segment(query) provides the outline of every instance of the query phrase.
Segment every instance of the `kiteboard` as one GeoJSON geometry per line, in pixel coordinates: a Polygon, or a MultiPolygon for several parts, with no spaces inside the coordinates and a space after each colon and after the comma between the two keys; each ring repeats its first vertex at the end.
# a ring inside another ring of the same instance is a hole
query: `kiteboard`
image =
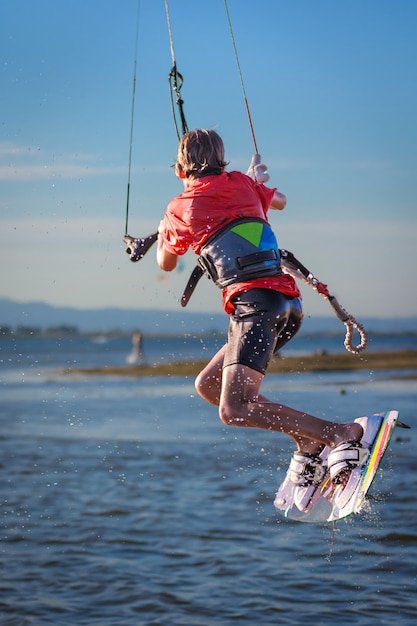
{"type": "MultiPolygon", "coordinates": [[[[305,522],[319,523],[336,521],[355,513],[359,513],[362,508],[369,490],[378,471],[381,461],[391,439],[395,426],[408,427],[404,424],[398,421],[398,412],[394,410],[385,413],[367,416],[367,420],[372,420],[376,427],[376,435],[369,449],[369,454],[364,465],[351,470],[352,475],[347,493],[343,494],[344,486],[332,484],[328,470],[319,486],[315,487],[299,488],[290,481],[288,472],[277,493],[274,502],[275,509],[287,519],[305,522]]],[[[325,463],[330,448],[325,448],[321,455],[323,462],[325,463]]]]}

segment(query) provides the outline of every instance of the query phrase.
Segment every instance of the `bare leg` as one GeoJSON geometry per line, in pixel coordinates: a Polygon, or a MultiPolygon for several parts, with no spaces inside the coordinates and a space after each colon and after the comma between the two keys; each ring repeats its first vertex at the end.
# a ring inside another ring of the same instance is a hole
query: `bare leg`
{"type": "Polygon", "coordinates": [[[220,402],[222,375],[222,370],[225,350],[227,349],[225,344],[215,355],[207,365],[196,378],[195,385],[196,390],[203,399],[212,404],[218,406],[220,402]]]}
{"type": "Polygon", "coordinates": [[[359,440],[362,434],[362,427],[357,423],[340,424],[323,420],[281,404],[271,402],[259,394],[260,386],[263,379],[262,374],[246,366],[240,365],[231,365],[222,370],[223,359],[225,350],[225,345],[199,375],[196,381],[196,388],[198,392],[206,401],[219,406],[220,420],[229,425],[253,427],[286,433],[294,440],[298,448],[304,452],[317,452],[323,444],[333,447],[339,443],[349,440],[359,440]]]}
{"type": "MultiPolygon", "coordinates": [[[[224,354],[226,349],[226,344],[218,352],[208,364],[200,373],[197,377],[195,383],[196,390],[201,397],[208,402],[218,407],[220,403],[224,354]]],[[[258,400],[268,402],[268,400],[259,394],[258,400]]]]}
{"type": "Polygon", "coordinates": [[[299,448],[306,452],[316,452],[321,443],[331,447],[348,440],[359,440],[362,434],[362,427],[357,423],[340,424],[323,420],[281,404],[266,401],[258,395],[263,375],[244,365],[232,365],[224,369],[222,379],[222,389],[219,408],[220,417],[225,424],[263,428],[269,430],[283,432],[293,438],[299,448]]]}

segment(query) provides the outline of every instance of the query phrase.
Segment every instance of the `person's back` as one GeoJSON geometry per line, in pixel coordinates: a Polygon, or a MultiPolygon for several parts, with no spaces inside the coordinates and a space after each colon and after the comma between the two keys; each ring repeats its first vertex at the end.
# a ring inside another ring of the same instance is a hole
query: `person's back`
{"type": "Polygon", "coordinates": [[[267,213],[271,199],[276,191],[257,183],[241,172],[233,171],[193,179],[188,182],[186,189],[168,204],[165,215],[165,221],[172,230],[172,236],[176,241],[176,252],[180,253],[191,247],[195,253],[199,255],[201,245],[218,230],[229,223],[239,219],[253,217],[267,220],[267,213]]]}

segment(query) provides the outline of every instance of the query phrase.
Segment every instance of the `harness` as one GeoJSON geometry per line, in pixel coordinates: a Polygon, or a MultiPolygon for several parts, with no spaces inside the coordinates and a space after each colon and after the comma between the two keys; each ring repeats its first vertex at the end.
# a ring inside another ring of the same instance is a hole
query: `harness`
{"type": "Polygon", "coordinates": [[[181,306],[186,306],[200,278],[206,274],[221,290],[235,283],[244,282],[258,278],[278,275],[282,273],[280,261],[280,253],[275,236],[268,222],[259,218],[243,218],[231,222],[211,236],[202,247],[195,267],[189,279],[181,299],[181,306]]]}

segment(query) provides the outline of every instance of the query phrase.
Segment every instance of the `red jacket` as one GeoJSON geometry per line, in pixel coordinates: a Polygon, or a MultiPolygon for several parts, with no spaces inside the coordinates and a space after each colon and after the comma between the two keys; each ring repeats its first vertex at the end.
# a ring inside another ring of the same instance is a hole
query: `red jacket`
{"type": "MultiPolygon", "coordinates": [[[[168,204],[162,224],[159,229],[167,250],[176,255],[184,255],[190,247],[198,255],[203,244],[218,230],[234,220],[246,217],[256,217],[267,220],[267,212],[273,197],[275,190],[256,182],[241,172],[233,171],[214,176],[203,177],[195,180],[192,185],[168,204]]],[[[277,276],[257,279],[246,282],[233,284],[222,291],[223,307],[228,314],[234,313],[230,301],[233,297],[252,288],[266,288],[281,292],[292,297],[300,297],[300,292],[293,278],[287,274],[277,276]]]]}

